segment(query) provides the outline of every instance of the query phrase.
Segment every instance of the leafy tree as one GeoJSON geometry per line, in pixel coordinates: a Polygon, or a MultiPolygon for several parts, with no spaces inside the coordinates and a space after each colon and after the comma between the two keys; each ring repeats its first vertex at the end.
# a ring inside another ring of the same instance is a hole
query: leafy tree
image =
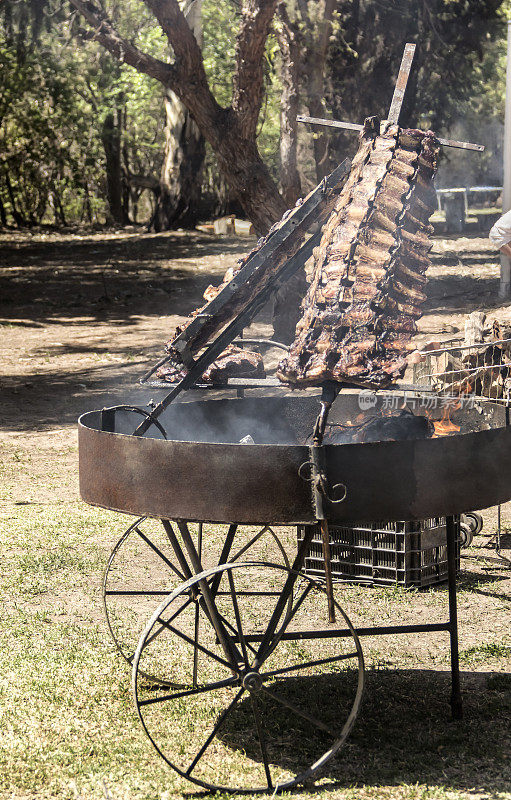
{"type": "Polygon", "coordinates": [[[61,224],[83,220],[94,222],[107,216],[118,221],[126,221],[129,205],[136,214],[141,190],[130,182],[132,174],[152,175],[160,170],[163,150],[162,99],[158,86],[146,76],[120,65],[94,43],[85,41],[78,48],[69,16],[47,6],[42,19],[35,27],[30,25],[33,4],[18,2],[4,4],[0,37],[0,57],[3,68],[0,75],[0,223],[5,224],[32,225],[46,220],[61,224]],[[114,181],[109,167],[109,156],[117,164],[114,181]],[[117,149],[108,150],[112,140],[116,141],[117,149]]]}
{"type": "Polygon", "coordinates": [[[121,33],[101,7],[85,0],[69,0],[91,26],[94,37],[119,60],[154,78],[176,94],[186,107],[203,135],[211,145],[229,185],[259,232],[264,232],[285,211],[285,203],[260,154],[257,144],[257,128],[264,91],[264,55],[266,42],[278,0],[242,0],[240,20],[235,51],[235,67],[232,79],[232,96],[228,106],[221,106],[215,97],[209,84],[200,47],[189,26],[177,0],[144,0],[144,4],[151,12],[167,39],[173,54],[173,63],[168,63],[141,49],[121,33]]]}
{"type": "MultiPolygon", "coordinates": [[[[417,49],[400,120],[403,125],[445,130],[459,117],[460,105],[482,91],[476,80],[477,71],[492,37],[502,34],[503,26],[502,0],[353,0],[342,0],[338,3],[334,21],[333,38],[328,56],[329,64],[326,92],[327,104],[335,118],[361,122],[367,115],[375,114],[386,118],[405,41],[417,42],[417,49]]],[[[337,140],[335,160],[353,146],[353,136],[344,134],[331,138],[333,146],[337,140]]]]}

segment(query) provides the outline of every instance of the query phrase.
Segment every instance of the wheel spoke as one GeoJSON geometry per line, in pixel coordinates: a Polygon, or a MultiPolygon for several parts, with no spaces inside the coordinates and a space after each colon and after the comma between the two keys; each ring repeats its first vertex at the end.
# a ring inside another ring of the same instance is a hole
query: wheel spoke
{"type": "Polygon", "coordinates": [[[226,667],[232,671],[234,670],[233,665],[226,661],[198,642],[194,642],[194,640],[164,620],[160,616],[156,619],[159,622],[169,630],[193,646],[198,648],[202,652],[214,660],[226,667]]]}
{"type": "Polygon", "coordinates": [[[137,527],[133,528],[137,533],[146,543],[164,562],[180,579],[180,580],[185,581],[185,577],[177,568],[146,535],[137,527]]]}
{"type": "MultiPolygon", "coordinates": [[[[218,566],[224,564],[229,560],[229,556],[238,526],[237,524],[230,524],[219,559],[218,566]]],[[[213,597],[216,597],[222,577],[222,573],[218,572],[213,578],[211,584],[211,592],[213,597]]]]}
{"type": "Polygon", "coordinates": [[[358,657],[358,652],[353,652],[351,653],[345,654],[312,661],[304,662],[304,663],[280,669],[273,670],[265,673],[260,673],[262,679],[275,676],[298,670],[317,666],[338,661],[346,660],[358,657]]]}
{"type": "MultiPolygon", "coordinates": [[[[219,612],[219,616],[224,625],[232,632],[237,639],[239,639],[239,635],[238,632],[234,626],[219,612]]],[[[249,650],[256,656],[256,650],[250,643],[245,640],[245,643],[249,650]]]]}
{"type": "Polygon", "coordinates": [[[198,661],[198,649],[197,645],[198,641],[200,620],[199,611],[200,611],[198,602],[195,605],[194,633],[194,652],[193,657],[192,680],[192,684],[195,688],[197,685],[198,661]]]}
{"type": "Polygon", "coordinates": [[[218,640],[224,652],[226,659],[231,660],[233,672],[237,671],[235,665],[239,663],[242,659],[241,654],[231,638],[227,633],[220,619],[214,596],[212,594],[210,585],[206,579],[200,576],[204,571],[199,555],[192,538],[186,520],[177,520],[177,524],[179,529],[192,566],[197,576],[197,582],[201,592],[204,604],[204,610],[208,617],[217,635],[218,640]]]}
{"type": "Polygon", "coordinates": [[[228,578],[232,603],[235,615],[238,635],[241,644],[243,656],[246,665],[248,666],[248,655],[246,643],[242,625],[241,617],[237,599],[235,585],[232,570],[228,570],[228,578]]]}
{"type": "MultiPolygon", "coordinates": [[[[144,644],[144,647],[151,643],[153,641],[166,629],[166,625],[162,625],[152,634],[147,638],[144,644]]],[[[193,600],[190,597],[171,617],[167,622],[170,624],[193,600]]]]}
{"type": "Polygon", "coordinates": [[[331,735],[331,732],[327,725],[298,708],[289,701],[276,695],[264,685],[261,690],[276,702],[284,706],[300,717],[306,720],[319,729],[331,735]]]}
{"type": "Polygon", "coordinates": [[[235,706],[245,691],[246,690],[242,687],[222,714],[204,743],[185,772],[186,775],[189,776],[214,738],[227,717],[235,706]]]}
{"type": "MultiPolygon", "coordinates": [[[[272,639],[268,642],[267,649],[262,650],[262,644],[257,654],[256,662],[258,665],[262,664],[269,654],[275,650],[286,630],[289,624],[306,598],[313,586],[313,583],[308,583],[302,594],[285,617],[282,626],[272,639]]],[[[278,603],[274,613],[275,616],[277,609],[278,603]]]]}
{"type": "Polygon", "coordinates": [[[234,562],[240,558],[268,529],[269,531],[269,526],[264,526],[251,540],[236,553],[233,557],[229,559],[230,563],[234,562]]]}
{"type": "MultiPolygon", "coordinates": [[[[294,587],[298,578],[298,573],[294,570],[290,570],[287,577],[278,600],[273,611],[266,630],[257,651],[255,665],[259,666],[265,659],[275,646],[272,647],[271,642],[283,613],[285,605],[292,597],[294,587]]],[[[301,555],[303,547],[303,541],[300,546],[298,555],[294,562],[296,563],[301,555]]],[[[284,624],[286,624],[286,620],[291,619],[293,615],[292,611],[286,615],[284,624]]]]}
{"type": "Polygon", "coordinates": [[[266,776],[268,786],[269,790],[273,790],[273,786],[268,759],[266,740],[264,729],[257,704],[257,700],[253,693],[250,695],[257,732],[266,776]]]}
{"type": "Polygon", "coordinates": [[[147,700],[139,700],[139,705],[144,706],[163,702],[180,698],[199,694],[216,689],[230,686],[235,683],[237,679],[233,677],[205,685],[201,687],[196,687],[192,689],[184,691],[146,699],[147,700]]]}

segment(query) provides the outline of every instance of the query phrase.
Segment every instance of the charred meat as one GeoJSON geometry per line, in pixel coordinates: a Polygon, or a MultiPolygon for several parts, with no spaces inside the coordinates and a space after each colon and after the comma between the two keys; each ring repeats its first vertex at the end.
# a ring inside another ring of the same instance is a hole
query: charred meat
{"type": "MultiPolygon", "coordinates": [[[[262,357],[259,353],[238,347],[231,344],[208,368],[201,377],[204,383],[223,383],[230,377],[248,378],[265,378],[265,372],[262,357]]],[[[155,378],[171,383],[177,383],[185,376],[186,372],[185,368],[181,368],[170,362],[166,362],[155,373],[155,378]]]]}
{"type": "Polygon", "coordinates": [[[433,184],[439,147],[433,134],[383,124],[381,132],[378,120],[371,118],[366,121],[348,179],[324,229],[320,245],[316,250],[313,277],[302,306],[303,314],[296,328],[296,336],[289,353],[281,362],[277,374],[282,381],[293,386],[317,385],[328,379],[373,388],[384,388],[403,375],[407,365],[406,352],[426,297],[424,291],[431,244],[429,218],[436,205],[433,184]]]}

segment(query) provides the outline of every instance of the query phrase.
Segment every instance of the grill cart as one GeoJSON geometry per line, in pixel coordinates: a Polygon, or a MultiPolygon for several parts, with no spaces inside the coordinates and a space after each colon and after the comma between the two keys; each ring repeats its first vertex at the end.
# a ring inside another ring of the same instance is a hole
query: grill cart
{"type": "MultiPolygon", "coordinates": [[[[453,716],[461,716],[457,647],[456,591],[456,514],[510,499],[511,435],[504,407],[487,400],[452,412],[460,432],[448,437],[320,446],[303,444],[317,417],[319,396],[202,400],[170,405],[144,436],[133,436],[135,413],[126,407],[86,413],[79,422],[81,495],[88,503],[150,518],[133,524],[113,552],[106,575],[105,599],[119,648],[132,665],[135,699],[142,724],[159,753],[185,777],[209,789],[283,790],[311,777],[340,749],[359,711],[364,686],[361,636],[437,632],[450,635],[453,716]],[[369,519],[416,520],[445,516],[449,613],[446,622],[353,628],[341,606],[342,584],[334,583],[330,596],[324,576],[307,576],[301,568],[317,533],[318,511],[314,496],[319,477],[326,521],[333,529],[369,519]],[[148,621],[138,642],[123,638],[141,601],[146,604],[148,621]],[[297,552],[279,539],[280,527],[303,525],[297,552]],[[318,744],[316,757],[302,764],[298,736],[318,744]],[[137,557],[141,581],[130,584],[122,564],[137,557]],[[331,686],[331,717],[317,716],[318,701],[331,686]],[[251,554],[267,539],[271,560],[251,560],[251,554]],[[151,582],[150,556],[160,564],[160,583],[151,582]],[[208,545],[212,539],[223,539],[217,565],[208,545]],[[184,733],[178,752],[165,749],[178,730],[184,733]],[[311,482],[311,464],[320,457],[323,467],[311,482]],[[239,443],[249,433],[255,444],[239,443]],[[205,696],[210,704],[206,719],[203,712],[205,696]]],[[[330,411],[331,424],[346,423],[359,409],[357,392],[340,393],[330,411]]],[[[378,414],[387,395],[379,395],[371,413],[378,414]]]]}
{"type": "MultiPolygon", "coordinates": [[[[141,407],[121,406],[85,413],[79,421],[80,492],[85,502],[137,516],[113,550],[105,575],[104,598],[110,630],[120,652],[132,668],[135,702],[142,725],[159,754],[182,776],[208,790],[280,792],[312,778],[342,747],[360,710],[364,685],[363,636],[440,633],[450,638],[453,717],[461,718],[456,599],[458,514],[510,499],[511,435],[507,410],[489,399],[455,406],[451,415],[455,431],[442,438],[431,437],[431,427],[444,413],[426,399],[436,397],[433,388],[419,393],[403,386],[373,393],[325,380],[319,388],[275,393],[276,380],[225,380],[223,388],[236,390],[237,398],[188,400],[182,393],[200,385],[205,371],[243,331],[266,301],[312,254],[350,168],[346,161],[279,223],[172,342],[172,350],[179,355],[184,372],[172,387],[157,378],[166,358],[145,376],[152,392],[164,388],[160,401],[141,407]],[[367,536],[376,568],[384,574],[392,547],[394,576],[402,585],[448,579],[448,613],[445,621],[354,628],[342,606],[341,553],[351,549],[358,578],[365,579],[367,536]],[[358,531],[359,539],[346,542],[346,531],[358,531]]],[[[396,126],[413,52],[407,45],[388,120],[396,126]]],[[[436,140],[442,144],[481,150],[480,146],[436,140]]]]}

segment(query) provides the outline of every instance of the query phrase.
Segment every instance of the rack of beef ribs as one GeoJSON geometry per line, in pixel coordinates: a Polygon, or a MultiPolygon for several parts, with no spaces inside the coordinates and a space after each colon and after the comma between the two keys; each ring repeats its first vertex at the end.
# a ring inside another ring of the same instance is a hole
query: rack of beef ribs
{"type": "MultiPolygon", "coordinates": [[[[194,312],[176,328],[166,345],[167,355],[144,377],[143,381],[155,378],[169,382],[182,380],[194,365],[194,358],[233,320],[239,319],[248,325],[255,311],[270,298],[272,293],[300,267],[311,255],[312,247],[320,237],[319,231],[307,240],[308,232],[313,225],[320,229],[331,213],[349,170],[350,162],[345,160],[311,192],[292,209],[286,212],[283,216],[247,256],[240,260],[235,269],[229,269],[218,287],[209,286],[204,294],[205,304],[194,312]],[[260,299],[262,303],[253,302],[260,299]]],[[[236,376],[247,374],[248,365],[242,366],[240,374],[239,353],[226,350],[222,355],[223,369],[236,376]],[[231,366],[226,370],[230,352],[234,357],[231,366]]],[[[232,326],[232,338],[226,337],[225,348],[244,326],[232,326]]],[[[251,352],[249,358],[253,360],[255,369],[260,373],[260,367],[255,364],[259,354],[251,352]]],[[[217,357],[216,353],[206,367],[217,357]]]]}
{"type": "Polygon", "coordinates": [[[385,388],[403,376],[406,366],[406,349],[426,298],[424,291],[431,244],[429,219],[436,206],[433,179],[436,171],[439,145],[433,133],[402,129],[395,125],[380,124],[375,117],[365,120],[358,151],[353,160],[350,175],[324,228],[320,244],[316,251],[312,281],[302,304],[303,314],[296,328],[296,336],[288,354],[281,361],[277,373],[282,381],[296,387],[322,384],[326,379],[373,388],[385,388]]]}

